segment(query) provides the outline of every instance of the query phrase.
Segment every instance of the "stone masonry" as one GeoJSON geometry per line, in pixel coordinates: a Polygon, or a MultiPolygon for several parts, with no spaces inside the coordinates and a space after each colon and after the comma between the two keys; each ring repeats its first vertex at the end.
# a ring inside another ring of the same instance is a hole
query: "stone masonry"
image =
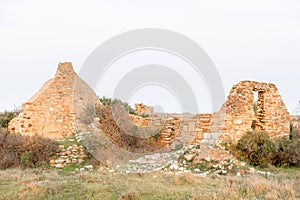
{"type": "MultiPolygon", "coordinates": [[[[189,114],[157,114],[153,113],[153,108],[142,104],[135,104],[135,108],[137,115],[131,115],[134,124],[141,127],[145,127],[151,125],[156,125],[162,127],[161,133],[163,142],[168,145],[187,144],[210,143],[221,143],[225,141],[230,141],[235,142],[243,136],[247,131],[256,130],[267,131],[271,137],[276,137],[289,135],[290,121],[290,116],[280,95],[276,86],[271,83],[264,83],[252,81],[243,81],[233,86],[227,100],[221,108],[219,112],[213,113],[191,115],[189,114]],[[254,110],[255,97],[255,93],[257,96],[257,102],[254,110]]],[[[71,63],[68,62],[59,64],[55,77],[46,82],[40,90],[28,101],[22,105],[23,112],[9,123],[9,128],[11,131],[27,135],[39,135],[51,138],[60,138],[74,135],[80,127],[78,120],[81,113],[87,105],[94,102],[100,104],[94,92],[74,71],[71,63]]]]}
{"type": "MultiPolygon", "coordinates": [[[[213,113],[191,115],[181,114],[173,114],[162,117],[165,122],[162,132],[163,140],[166,144],[178,143],[187,144],[207,143],[211,144],[211,140],[215,143],[221,143],[225,141],[237,142],[246,132],[254,130],[267,131],[271,137],[289,136],[290,128],[290,116],[276,86],[271,83],[264,83],[252,81],[242,81],[238,84],[233,86],[227,99],[227,100],[221,108],[219,112],[213,113]],[[257,102],[255,102],[254,94],[257,93],[257,102]],[[256,107],[254,109],[254,103],[256,103],[256,107]]],[[[134,117],[134,123],[138,126],[146,126],[156,118],[155,114],[150,118],[134,117]]],[[[142,107],[139,107],[140,111],[138,112],[144,112],[142,107]]]]}
{"type": "Polygon", "coordinates": [[[80,114],[87,104],[96,98],[94,91],[74,72],[72,65],[69,61],[65,63],[59,63],[55,78],[48,80],[36,94],[28,101],[23,104],[22,107],[23,112],[9,123],[9,128],[11,131],[25,135],[38,135],[50,138],[60,138],[68,136],[73,136],[77,130],[76,121],[80,114]]]}
{"type": "Polygon", "coordinates": [[[142,103],[138,103],[140,104],[135,104],[135,108],[136,114],[141,116],[143,115],[147,116],[151,116],[153,113],[153,107],[147,106],[142,103]]]}
{"type": "Polygon", "coordinates": [[[267,131],[272,138],[276,137],[289,135],[290,129],[290,115],[280,95],[276,86],[272,83],[264,83],[252,81],[242,81],[238,84],[233,86],[227,99],[227,100],[220,110],[224,117],[222,126],[220,132],[220,142],[229,140],[235,142],[243,136],[247,131],[256,130],[267,131]],[[255,110],[253,107],[254,101],[254,94],[257,93],[257,105],[255,110]]]}

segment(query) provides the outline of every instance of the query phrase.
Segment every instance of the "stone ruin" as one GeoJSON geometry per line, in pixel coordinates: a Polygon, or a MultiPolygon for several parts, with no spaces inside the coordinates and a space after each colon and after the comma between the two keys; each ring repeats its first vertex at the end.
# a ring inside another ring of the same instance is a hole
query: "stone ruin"
{"type": "Polygon", "coordinates": [[[135,104],[135,110],[137,115],[151,116],[153,113],[153,107],[144,105],[145,104],[141,103],[139,104],[135,104]]]}
{"type": "Polygon", "coordinates": [[[171,145],[175,146],[180,143],[189,144],[206,143],[210,145],[227,141],[235,143],[247,132],[254,130],[266,131],[274,138],[282,136],[288,136],[290,132],[290,115],[275,85],[271,83],[263,83],[252,81],[241,81],[241,82],[233,86],[227,99],[221,108],[219,112],[193,115],[181,114],[169,114],[165,117],[154,115],[150,119],[148,118],[136,117],[132,116],[134,123],[138,126],[148,126],[151,120],[157,120],[157,118],[164,118],[165,123],[162,132],[162,136],[165,143],[171,145]],[[257,102],[255,102],[255,93],[257,93],[257,102]]]}
{"type": "Polygon", "coordinates": [[[294,128],[300,129],[300,116],[298,115],[292,115],[291,118],[291,124],[293,127],[294,128]]]}
{"type": "MultiPolygon", "coordinates": [[[[179,144],[189,144],[206,143],[211,145],[228,141],[236,142],[244,134],[248,131],[255,130],[263,130],[268,132],[271,137],[276,137],[289,135],[290,121],[290,116],[280,95],[276,86],[271,83],[263,83],[251,81],[243,81],[233,86],[227,99],[218,113],[205,113],[193,115],[187,114],[175,114],[157,115],[153,112],[153,108],[142,104],[136,104],[135,108],[137,115],[131,115],[134,124],[141,127],[149,126],[149,123],[162,125],[161,135],[164,143],[174,148],[179,144]],[[253,107],[255,99],[255,93],[257,93],[257,106],[253,107]]],[[[99,102],[94,92],[74,71],[71,63],[60,63],[54,79],[47,81],[41,89],[28,101],[23,104],[23,112],[9,123],[9,128],[11,131],[27,135],[39,135],[51,138],[58,138],[72,136],[77,132],[78,126],[78,118],[80,114],[89,102],[99,102]]]]}
{"type": "Polygon", "coordinates": [[[48,80],[36,94],[29,100],[22,105],[23,112],[9,123],[9,128],[11,131],[25,135],[38,135],[50,138],[60,138],[73,136],[77,131],[77,120],[84,107],[90,102],[92,102],[96,96],[94,92],[75,72],[70,62],[59,63],[55,78],[48,80]]]}
{"type": "Polygon", "coordinates": [[[280,95],[276,86],[272,83],[263,83],[252,81],[242,81],[238,84],[233,86],[227,99],[220,112],[224,114],[224,119],[220,134],[220,140],[224,141],[231,140],[235,142],[244,134],[248,131],[257,130],[267,131],[272,138],[276,137],[289,135],[290,131],[290,115],[280,95]],[[257,101],[255,110],[253,107],[255,92],[257,95],[257,101]]]}

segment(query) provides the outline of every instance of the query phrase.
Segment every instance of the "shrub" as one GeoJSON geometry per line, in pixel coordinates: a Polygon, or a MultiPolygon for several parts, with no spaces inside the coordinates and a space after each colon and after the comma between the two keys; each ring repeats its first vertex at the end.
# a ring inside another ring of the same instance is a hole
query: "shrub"
{"type": "Polygon", "coordinates": [[[251,164],[255,166],[260,166],[273,165],[281,167],[284,166],[300,166],[300,139],[293,136],[291,140],[289,137],[282,137],[275,140],[272,140],[267,132],[258,132],[252,131],[254,132],[249,132],[245,135],[239,140],[237,145],[236,145],[231,149],[235,155],[239,155],[242,159],[251,164]]]}
{"type": "Polygon", "coordinates": [[[290,128],[290,138],[294,140],[295,139],[300,139],[300,129],[296,127],[294,127],[291,123],[290,128]]]}
{"type": "Polygon", "coordinates": [[[21,167],[23,168],[34,167],[32,166],[33,162],[33,154],[30,152],[25,152],[21,154],[21,158],[20,163],[21,167]]]}
{"type": "Polygon", "coordinates": [[[48,162],[49,157],[56,153],[57,145],[55,141],[37,136],[29,137],[31,136],[23,136],[15,134],[11,134],[3,129],[0,133],[0,169],[5,169],[11,167],[23,167],[21,168],[30,167],[34,167],[39,165],[42,163],[48,162]]]}
{"type": "Polygon", "coordinates": [[[115,104],[112,106],[105,106],[98,108],[96,112],[98,117],[99,117],[100,121],[99,127],[114,144],[118,146],[134,152],[142,152],[159,148],[161,136],[160,131],[162,127],[148,127],[142,128],[138,127],[133,124],[131,119],[123,105],[119,104],[115,104]]]}
{"type": "Polygon", "coordinates": [[[147,118],[151,116],[148,114],[143,113],[142,112],[141,117],[146,118],[147,118]]]}
{"type": "Polygon", "coordinates": [[[99,98],[100,102],[104,105],[109,106],[122,106],[125,110],[126,111],[130,114],[132,114],[136,115],[135,108],[134,110],[131,106],[130,107],[128,103],[124,102],[119,99],[115,98],[115,99],[105,97],[104,95],[102,98],[99,98]]]}
{"type": "Polygon", "coordinates": [[[91,124],[94,120],[94,119],[97,115],[96,114],[95,108],[92,104],[88,104],[83,110],[83,111],[80,115],[79,120],[80,122],[87,125],[91,124]]]}
{"type": "Polygon", "coordinates": [[[236,147],[240,154],[241,158],[247,162],[248,163],[255,166],[266,166],[274,163],[274,159],[276,156],[278,147],[277,146],[276,142],[272,140],[267,132],[259,131],[251,131],[253,132],[249,132],[242,137],[238,142],[237,146],[236,147]]]}
{"type": "Polygon", "coordinates": [[[287,165],[292,166],[296,166],[300,167],[300,139],[296,139],[298,140],[292,140],[287,146],[284,152],[285,157],[287,158],[287,165]]]}
{"type": "Polygon", "coordinates": [[[8,128],[8,123],[19,114],[19,113],[15,111],[9,112],[10,111],[6,111],[1,113],[0,114],[0,129],[3,128],[8,128]]]}
{"type": "Polygon", "coordinates": [[[298,139],[290,140],[289,138],[285,137],[277,140],[278,147],[278,151],[276,155],[275,161],[275,165],[280,166],[300,166],[300,140],[298,139]]]}
{"type": "MultiPolygon", "coordinates": [[[[124,104],[119,100],[112,100],[104,97],[101,101],[105,106],[98,106],[92,109],[91,110],[89,105],[80,116],[81,122],[86,122],[90,123],[94,117],[99,117],[99,123],[97,123],[98,128],[104,133],[106,138],[110,140],[113,144],[126,150],[133,152],[147,152],[151,151],[156,150],[162,147],[161,138],[161,126],[156,126],[138,127],[134,125],[130,116],[128,112],[128,104],[124,104]]],[[[96,151],[98,144],[94,142],[95,137],[89,137],[85,138],[86,142],[96,151]]]]}

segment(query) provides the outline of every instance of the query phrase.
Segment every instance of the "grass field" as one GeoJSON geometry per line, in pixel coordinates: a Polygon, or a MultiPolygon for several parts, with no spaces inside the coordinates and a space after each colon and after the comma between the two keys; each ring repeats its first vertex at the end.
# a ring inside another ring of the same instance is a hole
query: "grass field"
{"type": "Polygon", "coordinates": [[[252,175],[240,177],[234,176],[221,176],[213,175],[206,177],[201,177],[191,174],[174,175],[160,172],[144,174],[122,174],[102,173],[97,171],[87,172],[78,172],[67,170],[46,169],[44,170],[38,168],[25,170],[15,169],[11,169],[4,171],[0,171],[0,199],[101,199],[200,199],[296,199],[300,199],[300,169],[273,169],[272,176],[252,175]]]}

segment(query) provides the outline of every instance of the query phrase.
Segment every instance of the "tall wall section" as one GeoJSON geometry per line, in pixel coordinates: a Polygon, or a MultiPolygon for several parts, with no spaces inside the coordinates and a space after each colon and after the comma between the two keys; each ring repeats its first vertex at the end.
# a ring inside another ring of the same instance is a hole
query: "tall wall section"
{"type": "Polygon", "coordinates": [[[287,135],[289,135],[290,129],[290,115],[280,95],[276,86],[272,83],[264,83],[252,81],[241,81],[241,82],[233,86],[227,99],[220,111],[224,117],[222,127],[220,131],[220,142],[224,141],[224,140],[236,142],[243,135],[248,131],[257,130],[267,131],[271,137],[277,137],[287,135]],[[255,102],[254,95],[257,95],[257,102],[255,102]]]}
{"type": "Polygon", "coordinates": [[[74,72],[72,65],[69,61],[65,63],[59,63],[55,78],[51,79],[45,83],[39,91],[28,101],[23,104],[22,107],[23,112],[9,123],[9,128],[11,131],[25,135],[38,135],[50,138],[59,138],[73,135],[77,130],[76,124],[79,116],[87,104],[87,102],[91,102],[91,99],[95,98],[96,96],[92,89],[74,72]]]}

